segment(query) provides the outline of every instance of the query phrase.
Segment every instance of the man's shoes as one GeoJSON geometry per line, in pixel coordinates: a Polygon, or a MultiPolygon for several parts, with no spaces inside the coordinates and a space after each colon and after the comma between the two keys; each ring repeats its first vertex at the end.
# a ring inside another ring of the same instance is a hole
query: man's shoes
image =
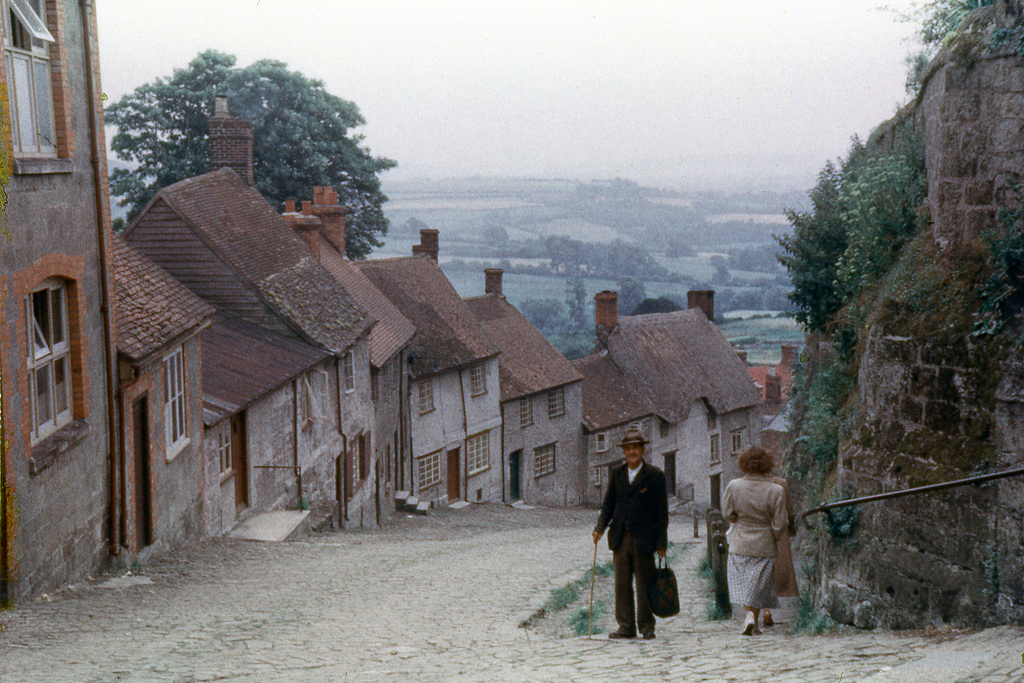
{"type": "Polygon", "coordinates": [[[757,627],[756,619],[752,613],[748,611],[741,634],[747,636],[755,635],[761,633],[757,627]]]}
{"type": "Polygon", "coordinates": [[[610,633],[608,637],[613,640],[620,639],[631,639],[635,638],[635,634],[627,632],[621,630],[617,630],[610,633]]]}
{"type": "Polygon", "coordinates": [[[652,640],[656,638],[656,634],[653,630],[649,631],[642,634],[642,638],[645,640],[652,640]]]}

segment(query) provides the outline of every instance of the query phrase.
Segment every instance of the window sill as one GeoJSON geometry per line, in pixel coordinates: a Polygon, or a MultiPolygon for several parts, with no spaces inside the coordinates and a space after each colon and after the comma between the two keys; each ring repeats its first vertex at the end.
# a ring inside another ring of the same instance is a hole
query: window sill
{"type": "Polygon", "coordinates": [[[78,445],[91,431],[88,423],[84,420],[74,420],[32,446],[32,454],[29,460],[29,469],[30,475],[36,475],[51,466],[62,454],[78,445]]]}
{"type": "Polygon", "coordinates": [[[485,472],[491,469],[490,465],[471,471],[467,475],[467,477],[473,477],[485,472]]]}
{"type": "Polygon", "coordinates": [[[541,479],[547,476],[549,476],[555,474],[555,470],[551,470],[553,471],[546,472],[541,474],[535,475],[534,479],[537,480],[541,479]]]}
{"type": "Polygon", "coordinates": [[[233,478],[235,473],[233,469],[227,471],[220,474],[220,479],[219,483],[222,485],[228,480],[233,478]]]}
{"type": "Polygon", "coordinates": [[[71,159],[51,158],[38,158],[24,157],[22,158],[15,158],[13,162],[13,171],[14,175],[69,174],[75,172],[75,164],[71,159]]]}
{"type": "Polygon", "coordinates": [[[169,447],[165,456],[165,463],[169,463],[174,459],[189,445],[191,441],[189,437],[185,437],[176,442],[169,447]]]}

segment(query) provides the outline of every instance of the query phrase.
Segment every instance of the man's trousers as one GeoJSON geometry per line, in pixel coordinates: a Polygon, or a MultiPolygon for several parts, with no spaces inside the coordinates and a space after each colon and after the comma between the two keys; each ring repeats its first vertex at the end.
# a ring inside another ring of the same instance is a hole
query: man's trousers
{"type": "Polygon", "coordinates": [[[648,588],[652,578],[655,566],[654,553],[643,553],[638,550],[634,535],[626,531],[619,547],[613,554],[613,562],[615,577],[616,619],[620,633],[628,634],[639,634],[653,633],[655,629],[655,618],[650,606],[648,588]],[[634,576],[636,581],[636,608],[634,613],[634,601],[633,582],[634,576]]]}

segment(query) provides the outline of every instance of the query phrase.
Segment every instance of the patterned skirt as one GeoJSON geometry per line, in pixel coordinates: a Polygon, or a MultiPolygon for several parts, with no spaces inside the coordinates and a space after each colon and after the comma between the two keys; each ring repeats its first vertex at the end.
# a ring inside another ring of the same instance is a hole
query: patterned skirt
{"type": "Polygon", "coordinates": [[[779,607],[775,585],[775,567],[776,559],[772,557],[750,557],[729,553],[727,563],[728,585],[731,603],[759,609],[779,607]]]}

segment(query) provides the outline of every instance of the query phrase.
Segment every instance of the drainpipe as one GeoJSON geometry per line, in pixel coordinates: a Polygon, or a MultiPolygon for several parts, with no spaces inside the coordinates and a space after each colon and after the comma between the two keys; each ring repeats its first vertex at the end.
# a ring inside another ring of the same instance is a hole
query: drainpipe
{"type": "Polygon", "coordinates": [[[349,475],[348,468],[348,454],[347,437],[344,432],[343,413],[342,403],[344,394],[344,388],[342,383],[341,364],[339,359],[335,357],[336,376],[338,392],[337,412],[339,433],[342,438],[341,466],[340,471],[341,477],[337,485],[340,492],[339,511],[339,528],[345,528],[344,524],[348,519],[347,479],[349,475]]]}
{"type": "Polygon", "coordinates": [[[502,481],[502,502],[506,502],[506,462],[505,458],[506,454],[505,447],[505,404],[499,402],[501,421],[501,433],[500,437],[502,481]]]}
{"type": "Polygon", "coordinates": [[[89,96],[89,119],[91,143],[91,161],[94,177],[95,206],[100,259],[103,330],[104,334],[104,352],[106,367],[106,407],[108,428],[109,492],[108,502],[109,509],[108,536],[110,555],[119,556],[118,529],[118,504],[119,492],[118,469],[118,425],[116,421],[116,404],[115,391],[116,381],[113,349],[114,343],[113,323],[110,310],[111,298],[110,267],[108,261],[109,246],[108,239],[108,227],[103,208],[105,198],[103,190],[104,166],[100,148],[98,108],[102,107],[97,96],[97,84],[94,78],[93,39],[91,19],[93,12],[92,0],[81,0],[86,83],[89,96]]]}
{"type": "Polygon", "coordinates": [[[463,442],[461,450],[461,457],[464,463],[463,469],[465,484],[465,500],[469,503],[468,476],[468,464],[467,443],[469,435],[468,432],[468,417],[463,373],[463,369],[459,369],[459,374],[460,390],[462,401],[463,425],[463,442]]]}
{"type": "MultiPolygon", "coordinates": [[[[299,386],[300,380],[293,378],[293,395],[294,399],[293,406],[293,459],[296,472],[300,471],[299,456],[299,440],[301,429],[299,423],[299,386]]],[[[296,492],[300,499],[297,499],[297,506],[301,511],[301,484],[296,492]]]]}

